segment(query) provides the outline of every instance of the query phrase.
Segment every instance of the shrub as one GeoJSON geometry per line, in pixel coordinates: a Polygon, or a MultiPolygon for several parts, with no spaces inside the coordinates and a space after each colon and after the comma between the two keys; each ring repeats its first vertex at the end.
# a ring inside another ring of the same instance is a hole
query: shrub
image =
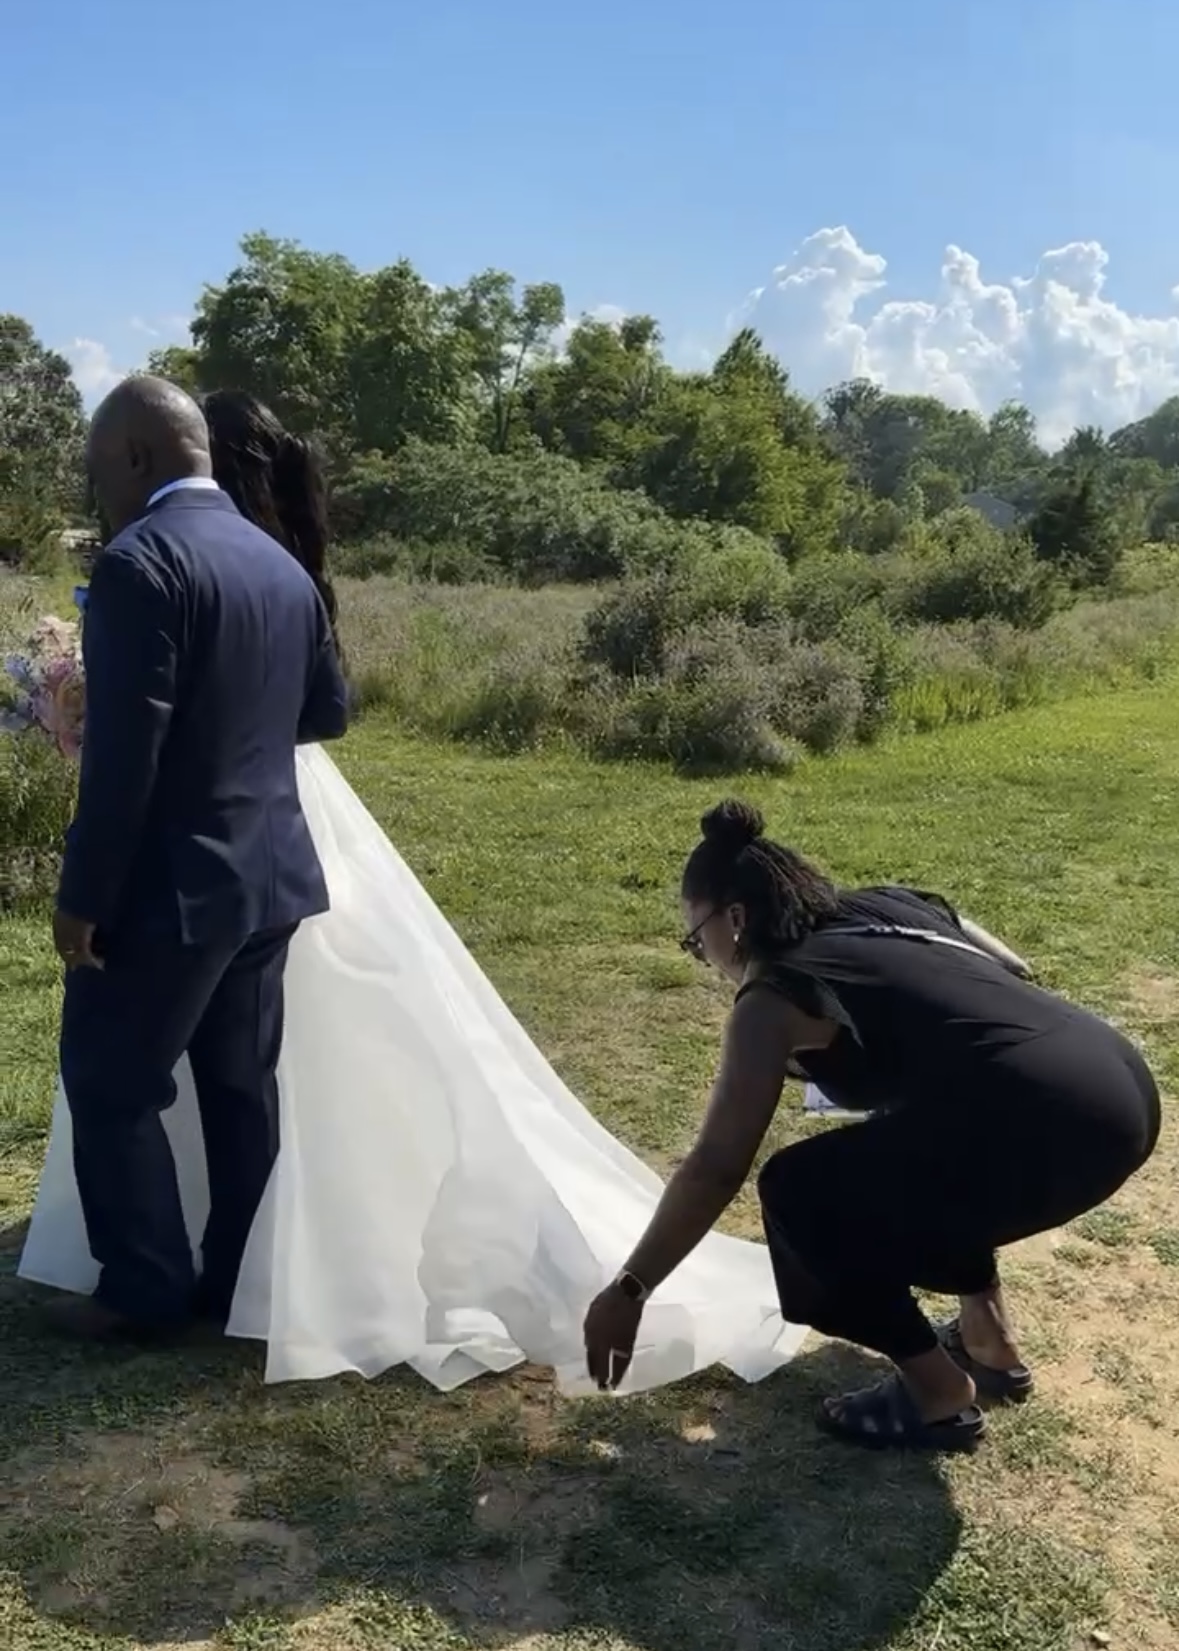
{"type": "Polygon", "coordinates": [[[333,531],[345,543],[389,536],[395,518],[396,456],[379,452],[353,454],[344,470],[334,478],[331,490],[331,516],[333,531]]]}
{"type": "Polygon", "coordinates": [[[852,494],[842,529],[842,542],[852,551],[871,556],[883,555],[899,549],[911,525],[908,515],[893,499],[877,498],[856,489],[852,494]]]}
{"type": "Polygon", "coordinates": [[[463,543],[455,541],[407,541],[383,534],[370,538],[338,545],[332,555],[333,572],[342,577],[364,579],[380,576],[395,576],[410,582],[456,586],[496,582],[502,577],[502,569],[463,543]]]}
{"type": "MultiPolygon", "coordinates": [[[[333,494],[333,510],[342,538],[414,545],[419,566],[423,546],[463,546],[463,554],[484,578],[488,569],[522,584],[601,581],[671,566],[684,554],[764,547],[764,542],[741,528],[675,520],[642,493],[614,490],[599,474],[567,458],[538,450],[500,456],[478,446],[453,448],[412,441],[395,458],[367,455],[346,474],[333,494]]],[[[405,557],[384,552],[382,570],[409,568],[405,557]]],[[[353,551],[348,566],[363,574],[364,553],[353,551]]]]}
{"type": "Polygon", "coordinates": [[[603,754],[670,761],[683,771],[713,774],[754,770],[785,772],[797,762],[797,750],[779,736],[772,724],[773,695],[771,678],[745,647],[745,628],[731,620],[720,620],[698,635],[677,641],[669,649],[663,676],[634,684],[617,702],[594,743],[603,754]]]}
{"type": "Polygon", "coordinates": [[[0,736],[0,905],[9,905],[50,893],[56,880],[58,858],[73,811],[77,776],[76,767],[34,736],[0,736]]]}
{"type": "Polygon", "coordinates": [[[852,611],[847,615],[835,638],[844,656],[855,662],[862,698],[862,706],[856,732],[858,740],[868,742],[878,737],[890,721],[895,699],[912,676],[913,660],[904,635],[876,603],[852,611]]]}
{"type": "Polygon", "coordinates": [[[1110,585],[1110,593],[1120,597],[1146,595],[1179,588],[1179,543],[1153,541],[1129,548],[1123,556],[1110,585]]]}
{"type": "Polygon", "coordinates": [[[514,753],[536,748],[563,723],[562,708],[566,680],[557,660],[508,654],[497,658],[453,719],[452,732],[459,739],[478,742],[495,752],[514,753]]]}
{"type": "Polygon", "coordinates": [[[851,552],[815,558],[797,568],[787,607],[802,634],[815,641],[839,637],[845,630],[851,615],[878,608],[902,623],[947,623],[996,617],[1020,627],[1034,628],[1044,623],[1058,604],[1060,587],[1052,572],[1039,562],[1026,541],[997,532],[973,509],[950,510],[929,524],[909,524],[901,552],[871,557],[851,552]]]}
{"type": "Polygon", "coordinates": [[[815,558],[800,565],[787,595],[786,608],[802,635],[814,641],[826,640],[838,634],[854,611],[880,600],[889,586],[890,565],[882,559],[850,553],[815,558]]]}
{"type": "Polygon", "coordinates": [[[899,561],[892,570],[895,580],[886,596],[887,607],[899,618],[909,623],[943,624],[998,618],[1018,628],[1035,629],[1045,624],[1059,603],[1059,583],[1051,570],[1038,561],[1027,541],[988,531],[991,536],[956,546],[952,541],[937,545],[928,556],[899,561]]]}
{"type": "Polygon", "coordinates": [[[715,615],[690,632],[667,641],[660,673],[634,678],[614,699],[600,726],[605,729],[605,748],[622,754],[653,753],[689,767],[731,772],[746,767],[780,769],[793,765],[801,749],[826,753],[863,736],[868,720],[868,699],[863,662],[838,644],[809,642],[796,636],[787,622],[753,627],[734,615],[715,615]]]}
{"type": "Polygon", "coordinates": [[[1124,547],[1116,511],[1099,493],[1094,475],[1090,471],[1079,478],[1067,478],[1049,492],[1028,522],[1027,530],[1037,556],[1057,570],[1078,590],[1107,583],[1116,571],[1124,547]]]}
{"type": "Polygon", "coordinates": [[[654,676],[665,668],[673,644],[716,619],[734,619],[749,627],[778,622],[787,613],[791,583],[788,567],[771,551],[755,542],[754,546],[686,555],[671,571],[630,582],[603,599],[586,618],[582,655],[587,662],[601,665],[622,678],[654,676]]]}
{"type": "Polygon", "coordinates": [[[787,633],[779,633],[782,645],[768,668],[773,688],[772,720],[775,727],[815,754],[826,754],[858,739],[866,712],[866,695],[859,664],[854,655],[834,644],[792,640],[787,633]]]}
{"type": "Polygon", "coordinates": [[[0,467],[0,563],[30,572],[50,572],[63,561],[61,534],[67,523],[67,518],[49,474],[39,462],[21,461],[0,467]]]}

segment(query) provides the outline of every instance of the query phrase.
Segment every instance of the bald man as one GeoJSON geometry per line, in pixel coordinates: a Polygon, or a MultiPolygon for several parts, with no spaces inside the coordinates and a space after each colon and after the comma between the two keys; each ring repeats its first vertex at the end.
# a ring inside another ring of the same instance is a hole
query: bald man
{"type": "Polygon", "coordinates": [[[346,691],[324,607],[309,577],[285,548],[243,518],[213,478],[205,418],[190,397],[159,378],[125,380],[102,404],[91,422],[87,458],[95,496],[112,536],[95,562],[84,622],[87,713],[77,809],[64,856],[53,936],[66,970],[60,1049],[62,1076],[72,1118],[76,1175],[92,1254],[102,1270],[94,1298],[58,1304],[57,1325],[89,1336],[171,1332],[199,1312],[226,1317],[249,1232],[279,1146],[276,1065],[282,1040],[283,976],[289,943],[301,921],[327,909],[328,891],[297,794],[296,744],[339,737],[347,727],[346,691]],[[211,1201],[199,1289],[162,1115],[175,1099],[174,1067],[188,1052],[205,1134],[211,1201]]]}

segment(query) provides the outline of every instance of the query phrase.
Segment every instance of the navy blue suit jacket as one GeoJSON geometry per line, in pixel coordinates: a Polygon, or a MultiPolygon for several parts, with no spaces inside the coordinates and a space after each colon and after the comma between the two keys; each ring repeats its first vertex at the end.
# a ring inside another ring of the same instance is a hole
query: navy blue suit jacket
{"type": "Polygon", "coordinates": [[[296,744],[340,737],[347,725],[347,693],[326,613],[312,581],[285,548],[241,516],[225,493],[185,488],[168,494],[111,542],[95,562],[82,626],[87,702],[77,811],[66,842],[58,906],[112,937],[159,933],[189,944],[225,944],[314,915],[329,906],[323,874],[298,798],[295,765],[296,744]]]}

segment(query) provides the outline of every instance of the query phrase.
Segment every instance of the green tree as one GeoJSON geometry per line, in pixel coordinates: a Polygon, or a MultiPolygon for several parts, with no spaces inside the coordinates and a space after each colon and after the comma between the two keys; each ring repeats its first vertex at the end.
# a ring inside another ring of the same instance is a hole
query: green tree
{"type": "Polygon", "coordinates": [[[501,271],[487,270],[444,296],[454,328],[468,339],[470,364],[484,401],[488,444],[493,452],[506,453],[511,441],[522,384],[528,364],[544,354],[565,315],[564,291],[554,283],[525,285],[517,297],[515,278],[501,271]]]}
{"type": "Polygon", "coordinates": [[[202,358],[200,351],[191,346],[169,345],[150,352],[147,363],[148,372],[168,380],[193,395],[199,394],[202,388],[201,379],[202,358]]]}
{"type": "Polygon", "coordinates": [[[615,323],[584,317],[572,330],[562,356],[537,364],[529,374],[524,393],[524,411],[530,429],[547,448],[587,463],[625,466],[643,444],[642,427],[664,386],[673,377],[661,358],[659,326],[650,316],[634,315],[615,323]]]}
{"type": "Polygon", "coordinates": [[[844,468],[822,451],[815,430],[808,431],[804,414],[793,411],[785,376],[751,336],[737,339],[708,375],[679,377],[664,390],[645,422],[650,435],[632,473],[650,495],[673,514],[730,523],[771,538],[792,557],[833,545],[844,508],[844,468]],[[787,445],[784,429],[804,434],[798,445],[787,445]]]}
{"type": "Polygon", "coordinates": [[[1115,514],[1101,494],[1094,469],[1087,469],[1077,476],[1065,476],[1052,487],[1025,527],[1039,559],[1049,563],[1077,589],[1106,583],[1113,574],[1126,544],[1115,514]]]}
{"type": "Polygon", "coordinates": [[[921,499],[923,517],[934,518],[959,505],[963,495],[963,486],[959,476],[950,471],[938,468],[931,462],[924,460],[914,466],[911,472],[911,482],[921,499]]]}
{"type": "Polygon", "coordinates": [[[988,452],[982,485],[1013,503],[1023,497],[1030,482],[1043,473],[1047,463],[1046,456],[1038,441],[1035,417],[1026,406],[1010,400],[1000,406],[988,421],[988,452]]]}
{"type": "Polygon", "coordinates": [[[348,260],[338,255],[310,252],[298,243],[255,232],[241,241],[242,260],[222,285],[205,288],[191,327],[197,355],[195,375],[199,389],[230,387],[248,390],[267,402],[292,429],[348,440],[352,420],[350,366],[360,318],[367,296],[366,283],[348,260]]]}
{"type": "Polygon", "coordinates": [[[455,442],[469,433],[474,404],[470,389],[472,347],[469,336],[454,326],[445,299],[422,278],[408,261],[402,260],[362,280],[362,300],[347,349],[345,373],[351,444],[363,451],[394,452],[412,437],[434,442],[455,442]]]}
{"type": "Polygon", "coordinates": [[[1120,429],[1111,436],[1109,445],[1116,455],[1127,458],[1150,458],[1165,470],[1179,469],[1179,395],[1165,401],[1147,417],[1120,429]]]}
{"type": "Polygon", "coordinates": [[[818,452],[821,441],[818,415],[812,403],[791,390],[788,374],[776,357],[768,351],[758,334],[750,327],[739,331],[715,363],[711,375],[713,384],[723,393],[740,393],[758,399],[772,415],[782,441],[789,447],[803,447],[818,452]]]}
{"type": "Polygon", "coordinates": [[[900,500],[907,488],[921,484],[919,470],[956,478],[960,494],[978,489],[986,479],[991,442],[989,428],[975,412],[951,408],[932,396],[887,394],[872,382],[860,379],[837,386],[825,398],[824,430],[834,451],[846,461],[854,478],[878,497],[900,500]]]}
{"type": "Polygon", "coordinates": [[[8,314],[0,316],[0,557],[33,555],[82,503],[82,458],[85,435],[82,401],[66,358],[42,344],[27,321],[8,314]]]}
{"type": "Polygon", "coordinates": [[[1075,429],[1057,455],[1054,468],[1068,475],[1080,475],[1101,470],[1109,456],[1109,449],[1103,432],[1096,426],[1086,426],[1075,429]]]}

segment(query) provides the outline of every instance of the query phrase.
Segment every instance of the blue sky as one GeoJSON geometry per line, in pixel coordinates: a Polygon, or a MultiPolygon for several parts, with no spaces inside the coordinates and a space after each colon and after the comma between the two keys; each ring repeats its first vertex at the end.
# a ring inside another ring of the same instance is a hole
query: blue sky
{"type": "Polygon", "coordinates": [[[979,258],[987,281],[1031,275],[1045,249],[1097,240],[1110,256],[1109,295],[1126,311],[1168,315],[1179,274],[1179,217],[1173,209],[1179,130],[1173,111],[1179,8],[1162,0],[1027,0],[902,0],[832,0],[816,9],[775,1],[601,0],[593,10],[514,0],[495,6],[466,0],[208,1],[184,9],[159,0],[37,0],[4,16],[5,94],[0,107],[0,307],[28,316],[48,343],[94,340],[126,366],[143,347],[131,324],[187,314],[202,283],[228,271],[241,233],[259,227],[374,265],[407,254],[430,279],[449,283],[490,264],[565,285],[571,312],[606,303],[657,313],[674,350],[713,342],[727,315],[816,229],[846,224],[860,247],[887,257],[889,297],[933,297],[944,247],[951,241],[979,258]]]}

